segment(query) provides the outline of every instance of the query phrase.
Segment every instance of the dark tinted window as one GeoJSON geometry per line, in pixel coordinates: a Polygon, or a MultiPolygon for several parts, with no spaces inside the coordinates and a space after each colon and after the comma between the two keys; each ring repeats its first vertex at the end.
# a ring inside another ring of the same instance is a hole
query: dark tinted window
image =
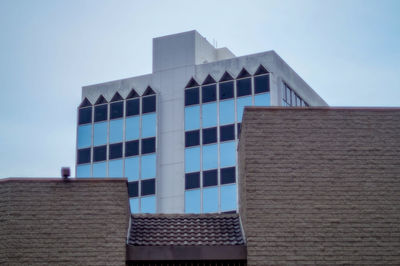
{"type": "Polygon", "coordinates": [[[207,171],[204,171],[203,174],[203,187],[212,186],[218,185],[216,184],[218,183],[217,176],[217,170],[211,170],[207,171]]]}
{"type": "Polygon", "coordinates": [[[216,101],[216,85],[214,84],[212,85],[202,86],[202,102],[204,103],[214,101],[216,101]]]}
{"type": "Polygon", "coordinates": [[[217,142],[217,128],[215,127],[213,128],[211,128],[203,129],[203,144],[206,144],[213,143],[217,142]]]}
{"type": "Polygon", "coordinates": [[[269,90],[269,75],[265,75],[261,76],[257,76],[254,78],[255,92],[256,93],[268,92],[269,90]]]}
{"type": "Polygon", "coordinates": [[[240,96],[250,95],[251,93],[251,78],[247,78],[243,79],[237,80],[237,94],[238,98],[240,96]]]}
{"type": "Polygon", "coordinates": [[[128,191],[129,197],[137,197],[138,195],[138,181],[134,181],[136,182],[128,182],[128,191]]]}
{"type": "Polygon", "coordinates": [[[139,154],[139,141],[137,140],[133,140],[135,141],[130,141],[125,143],[125,156],[134,156],[139,154]]]}
{"type": "Polygon", "coordinates": [[[78,153],[77,158],[78,164],[90,163],[91,157],[91,149],[89,148],[85,148],[87,149],[82,149],[78,150],[78,153]]]}
{"type": "Polygon", "coordinates": [[[156,97],[155,95],[153,96],[143,97],[142,100],[142,113],[147,113],[156,111],[156,97]]]}
{"type": "Polygon", "coordinates": [[[224,99],[233,98],[234,96],[234,89],[233,82],[231,81],[229,82],[224,82],[219,84],[219,96],[221,100],[224,99]]]}
{"type": "Polygon", "coordinates": [[[96,122],[100,121],[107,120],[107,113],[108,105],[106,104],[102,105],[95,106],[94,121],[96,122]]]}
{"type": "Polygon", "coordinates": [[[140,99],[133,99],[131,100],[127,100],[126,105],[126,116],[138,115],[139,113],[140,99]]]}
{"type": "Polygon", "coordinates": [[[115,144],[111,144],[109,148],[109,159],[114,159],[123,157],[122,156],[122,143],[119,143],[115,144]]]}
{"type": "Polygon", "coordinates": [[[92,121],[92,107],[85,107],[87,108],[83,108],[79,109],[79,124],[84,124],[93,122],[92,121]]]}
{"type": "Polygon", "coordinates": [[[225,168],[221,169],[221,184],[224,184],[235,183],[235,167],[227,167],[229,168],[225,168]]]}
{"type": "Polygon", "coordinates": [[[94,147],[94,156],[93,154],[94,160],[95,162],[100,161],[106,160],[106,156],[107,146],[106,145],[102,146],[94,147]]]}
{"type": "Polygon", "coordinates": [[[185,174],[185,188],[188,189],[199,188],[200,186],[200,174],[198,171],[197,173],[193,173],[185,174]]]}
{"type": "Polygon", "coordinates": [[[151,179],[147,180],[142,180],[141,183],[141,194],[142,196],[151,195],[155,194],[155,179],[151,179]]]}
{"type": "Polygon", "coordinates": [[[221,126],[220,129],[220,141],[234,140],[235,138],[235,129],[234,124],[230,124],[232,125],[221,126]]]}
{"type": "Polygon", "coordinates": [[[197,104],[199,103],[199,89],[200,88],[197,87],[193,88],[185,90],[185,106],[197,104]]]}
{"type": "Polygon", "coordinates": [[[123,102],[115,102],[110,104],[110,119],[112,119],[119,118],[123,116],[123,102]]]}
{"type": "Polygon", "coordinates": [[[239,139],[241,128],[241,123],[238,123],[237,126],[237,135],[239,139]]]}
{"type": "Polygon", "coordinates": [[[142,139],[142,146],[141,151],[142,149],[142,154],[152,153],[155,152],[155,138],[148,138],[146,139],[142,139]]]}
{"type": "Polygon", "coordinates": [[[189,147],[199,145],[200,143],[200,131],[198,130],[194,130],[196,131],[191,131],[185,132],[185,147],[189,147]]]}

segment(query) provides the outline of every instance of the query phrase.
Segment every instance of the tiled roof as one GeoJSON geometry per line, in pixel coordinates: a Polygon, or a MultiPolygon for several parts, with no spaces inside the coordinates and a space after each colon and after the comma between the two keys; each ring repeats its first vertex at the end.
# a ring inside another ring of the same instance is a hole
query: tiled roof
{"type": "Polygon", "coordinates": [[[132,215],[128,244],[136,246],[221,246],[244,245],[244,242],[238,214],[146,214],[132,215]]]}

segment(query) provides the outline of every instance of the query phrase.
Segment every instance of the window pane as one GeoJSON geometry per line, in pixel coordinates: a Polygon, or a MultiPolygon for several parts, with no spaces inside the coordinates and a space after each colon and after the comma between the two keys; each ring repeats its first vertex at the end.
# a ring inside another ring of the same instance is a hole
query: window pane
{"type": "Polygon", "coordinates": [[[259,94],[255,95],[255,99],[254,97],[255,102],[255,106],[270,106],[270,93],[265,93],[263,94],[259,94]]]}
{"type": "Polygon", "coordinates": [[[241,79],[236,81],[237,89],[237,97],[241,96],[250,95],[251,95],[251,78],[244,78],[246,79],[241,79]]]}
{"type": "Polygon", "coordinates": [[[125,143],[125,155],[126,157],[130,156],[134,156],[139,154],[139,141],[137,140],[133,140],[135,141],[130,141],[125,143]]]}
{"type": "Polygon", "coordinates": [[[212,186],[214,186],[218,184],[218,172],[215,168],[215,170],[204,171],[203,174],[203,187],[212,186]]]}
{"type": "Polygon", "coordinates": [[[84,108],[80,108],[79,111],[79,120],[78,118],[79,124],[91,123],[92,121],[92,107],[86,107],[84,108]]]}
{"type": "Polygon", "coordinates": [[[130,205],[130,209],[132,214],[136,214],[139,213],[139,199],[137,198],[131,198],[129,199],[130,205]]]}
{"type": "Polygon", "coordinates": [[[216,102],[208,104],[203,104],[202,107],[202,127],[209,127],[216,126],[217,124],[217,106],[216,102]]]}
{"type": "Polygon", "coordinates": [[[118,102],[112,103],[110,105],[110,119],[114,119],[119,118],[123,116],[123,102],[121,101],[122,102],[118,102]]]}
{"type": "Polygon", "coordinates": [[[125,177],[127,177],[128,181],[129,182],[134,181],[139,179],[139,157],[133,157],[129,158],[126,158],[125,161],[125,177]]]}
{"type": "Polygon", "coordinates": [[[111,120],[110,123],[110,132],[109,141],[110,143],[121,142],[123,139],[123,120],[121,119],[117,119],[119,120],[111,120]]]}
{"type": "Polygon", "coordinates": [[[128,182],[128,191],[129,197],[137,197],[138,195],[138,182],[128,182]]]}
{"type": "Polygon", "coordinates": [[[212,85],[202,86],[202,103],[210,102],[212,101],[216,101],[216,85],[214,84],[212,85]]]}
{"type": "Polygon", "coordinates": [[[155,152],[155,138],[149,138],[147,139],[142,139],[142,146],[141,151],[142,149],[142,154],[152,153],[155,152]]]}
{"type": "Polygon", "coordinates": [[[185,90],[185,106],[196,104],[200,103],[199,102],[199,89],[197,86],[196,88],[188,89],[185,90]]]}
{"type": "Polygon", "coordinates": [[[200,191],[198,188],[197,190],[193,190],[185,191],[185,213],[200,213],[201,202],[200,201],[200,191]]]}
{"type": "Polygon", "coordinates": [[[198,130],[194,130],[196,131],[191,131],[185,132],[185,147],[187,147],[196,146],[200,144],[200,131],[198,130]]]}
{"type": "Polygon", "coordinates": [[[235,167],[227,167],[229,168],[225,168],[221,169],[221,184],[224,184],[235,183],[236,180],[235,175],[236,177],[236,172],[235,167]]]}
{"type": "Polygon", "coordinates": [[[205,213],[218,212],[218,187],[212,187],[210,188],[204,188],[203,191],[203,212],[205,213]]]}
{"type": "Polygon", "coordinates": [[[102,177],[107,177],[106,168],[106,162],[101,162],[103,163],[97,163],[93,164],[93,177],[99,177],[104,178],[102,177]]]}
{"type": "Polygon", "coordinates": [[[156,113],[152,113],[150,114],[146,114],[142,116],[142,138],[156,136],[156,113]]]}
{"type": "Polygon", "coordinates": [[[203,170],[214,169],[218,167],[218,161],[217,144],[212,144],[214,145],[209,145],[203,146],[202,159],[203,166],[202,164],[202,166],[203,170]]]}
{"type": "Polygon", "coordinates": [[[234,96],[234,90],[233,81],[228,81],[230,82],[224,82],[219,84],[219,93],[220,100],[231,98],[235,97],[234,96]]]}
{"type": "Polygon", "coordinates": [[[123,176],[123,163],[122,159],[120,160],[113,160],[109,161],[109,172],[108,176],[111,177],[115,177],[122,178],[123,176]]]}
{"type": "Polygon", "coordinates": [[[185,130],[191,130],[200,128],[200,109],[199,105],[197,105],[195,106],[185,107],[185,130]]]}
{"type": "Polygon", "coordinates": [[[237,99],[237,119],[240,123],[242,120],[242,118],[245,105],[246,106],[251,106],[252,104],[252,97],[250,96],[246,97],[240,98],[237,99]]]}
{"type": "Polygon", "coordinates": [[[189,148],[185,149],[185,173],[200,171],[200,147],[196,147],[192,148],[189,148]]]}
{"type": "Polygon", "coordinates": [[[261,76],[257,76],[254,78],[255,92],[256,94],[259,93],[265,92],[269,92],[269,75],[263,75],[261,76]]]}
{"type": "Polygon", "coordinates": [[[141,183],[141,196],[151,195],[155,194],[155,179],[149,179],[147,180],[142,180],[141,183]]]}
{"type": "Polygon", "coordinates": [[[185,174],[185,189],[189,189],[198,188],[200,187],[200,173],[198,172],[194,173],[185,174]]]}
{"type": "Polygon", "coordinates": [[[233,124],[229,125],[223,126],[220,127],[220,141],[234,140],[235,138],[235,125],[233,124]]]}
{"type": "Polygon", "coordinates": [[[78,164],[90,163],[91,159],[91,149],[89,148],[85,148],[87,149],[82,149],[78,150],[77,159],[78,164]]]}
{"type": "Polygon", "coordinates": [[[94,126],[94,146],[102,145],[107,143],[107,132],[108,122],[104,122],[100,123],[95,123],[94,126]]]}
{"type": "Polygon", "coordinates": [[[221,167],[231,166],[236,165],[236,145],[235,141],[230,141],[232,142],[225,142],[220,144],[220,163],[221,167]]]}
{"type": "Polygon", "coordinates": [[[102,105],[95,106],[94,120],[95,122],[107,120],[107,115],[108,105],[106,104],[102,105]]]}
{"type": "Polygon", "coordinates": [[[220,125],[226,124],[230,124],[235,122],[235,109],[234,100],[224,100],[226,101],[222,101],[219,103],[220,107],[219,113],[220,125]]]}
{"type": "Polygon", "coordinates": [[[142,156],[141,159],[141,178],[144,179],[151,178],[155,178],[156,176],[156,154],[152,154],[150,155],[142,156]]]}
{"type": "Polygon", "coordinates": [[[85,164],[87,165],[79,165],[75,168],[77,169],[76,173],[76,177],[91,177],[91,165],[89,164],[85,164]]]}
{"type": "Polygon", "coordinates": [[[155,213],[156,211],[156,197],[154,196],[149,197],[141,198],[141,213],[155,213]]]}
{"type": "Polygon", "coordinates": [[[237,135],[239,139],[241,128],[241,123],[238,123],[237,126],[237,135]]]}
{"type": "Polygon", "coordinates": [[[93,158],[94,156],[93,160],[94,162],[106,160],[106,158],[107,146],[105,145],[103,146],[94,147],[93,158]]]}
{"type": "Polygon", "coordinates": [[[202,131],[203,140],[203,144],[208,144],[217,142],[217,129],[215,126],[214,128],[210,128],[204,129],[202,131]]]}
{"type": "Polygon", "coordinates": [[[220,190],[221,192],[221,212],[227,211],[236,210],[237,200],[236,184],[231,185],[221,186],[220,190]]]}
{"type": "Polygon", "coordinates": [[[139,122],[140,124],[139,116],[136,116],[132,117],[126,118],[126,128],[125,132],[126,136],[126,140],[140,139],[139,138],[139,122]]]}
{"type": "Polygon", "coordinates": [[[122,156],[122,143],[116,143],[118,144],[113,144],[109,146],[109,159],[114,159],[121,158],[122,156]]]}
{"type": "Polygon", "coordinates": [[[91,146],[92,129],[92,125],[90,124],[86,125],[82,125],[78,126],[78,133],[77,144],[78,148],[82,148],[91,146]]]}
{"type": "Polygon", "coordinates": [[[149,96],[145,97],[142,98],[142,113],[156,112],[156,97],[154,94],[153,96],[149,96]]]}
{"type": "Polygon", "coordinates": [[[138,115],[140,108],[139,110],[140,102],[138,97],[137,99],[133,99],[129,100],[126,101],[126,116],[138,115]]]}

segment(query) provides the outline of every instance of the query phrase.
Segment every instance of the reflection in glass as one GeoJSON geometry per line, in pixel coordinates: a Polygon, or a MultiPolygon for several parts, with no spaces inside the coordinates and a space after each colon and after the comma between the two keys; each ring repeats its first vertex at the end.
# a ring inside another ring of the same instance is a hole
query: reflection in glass
{"type": "Polygon", "coordinates": [[[92,127],[91,123],[87,125],[82,125],[78,126],[78,135],[77,144],[78,148],[82,148],[91,146],[92,127]]]}
{"type": "Polygon", "coordinates": [[[228,142],[220,143],[220,165],[221,167],[234,166],[236,163],[236,145],[235,141],[232,141],[228,142]]]}
{"type": "Polygon", "coordinates": [[[156,211],[156,197],[154,196],[149,196],[151,197],[147,197],[141,198],[141,213],[155,213],[156,211]]]}
{"type": "Polygon", "coordinates": [[[76,177],[91,177],[91,166],[90,164],[86,164],[84,165],[78,165],[76,168],[76,177]]]}
{"type": "Polygon", "coordinates": [[[95,123],[94,126],[94,141],[93,145],[95,146],[102,145],[107,143],[107,130],[108,122],[103,122],[99,123],[95,123]]]}
{"type": "Polygon", "coordinates": [[[229,124],[231,124],[235,122],[235,113],[234,100],[224,100],[226,101],[222,101],[219,103],[220,107],[219,113],[220,125],[229,124]]]}
{"type": "Polygon", "coordinates": [[[100,162],[102,163],[97,163],[93,164],[93,177],[107,177],[106,168],[106,162],[100,162]]]}
{"type": "Polygon", "coordinates": [[[214,169],[218,167],[218,153],[217,149],[218,145],[216,144],[212,144],[214,145],[209,145],[203,146],[202,159],[203,164],[202,166],[203,170],[214,169]]]}
{"type": "Polygon", "coordinates": [[[140,123],[139,116],[136,116],[132,117],[126,118],[126,128],[125,132],[126,136],[126,140],[131,140],[140,138],[139,137],[139,127],[140,123]]]}
{"type": "Polygon", "coordinates": [[[139,199],[137,198],[130,198],[129,200],[131,213],[134,214],[139,213],[139,199]]]}
{"type": "Polygon", "coordinates": [[[236,210],[237,195],[236,190],[236,184],[231,184],[233,185],[228,185],[222,186],[220,187],[221,195],[221,212],[228,211],[236,210]]]}
{"type": "Polygon", "coordinates": [[[210,188],[204,188],[203,191],[203,213],[207,213],[218,212],[218,187],[212,187],[210,188]]]}
{"type": "Polygon", "coordinates": [[[156,177],[156,154],[152,154],[150,155],[142,156],[141,159],[141,178],[143,179],[152,178],[156,177]]]}
{"type": "Polygon", "coordinates": [[[192,130],[200,128],[200,109],[199,105],[197,105],[195,106],[185,107],[185,131],[192,130]]]}
{"type": "Polygon", "coordinates": [[[200,147],[194,147],[192,148],[186,148],[185,151],[185,173],[194,172],[200,171],[200,147]]]}
{"type": "Polygon", "coordinates": [[[152,113],[150,114],[146,114],[142,116],[142,138],[156,136],[156,113],[152,113]]]}
{"type": "Polygon", "coordinates": [[[109,172],[108,176],[111,177],[117,177],[122,178],[123,176],[123,163],[122,159],[118,159],[120,160],[113,160],[109,161],[109,172]]]}
{"type": "Polygon", "coordinates": [[[270,106],[270,95],[269,93],[265,93],[263,94],[259,94],[255,95],[255,99],[254,97],[255,102],[255,106],[270,106]]]}
{"type": "Polygon", "coordinates": [[[251,106],[252,104],[252,97],[250,96],[246,97],[238,98],[237,101],[237,118],[238,122],[241,122],[242,120],[243,113],[245,105],[246,106],[251,106]]]}
{"type": "Polygon", "coordinates": [[[134,181],[139,179],[139,157],[133,157],[129,158],[126,158],[125,161],[125,177],[127,177],[128,181],[129,182],[134,181]]]}
{"type": "Polygon", "coordinates": [[[200,190],[198,189],[194,190],[191,190],[185,191],[185,213],[200,213],[201,202],[200,201],[200,190]]]}
{"type": "Polygon", "coordinates": [[[109,142],[111,143],[122,142],[123,138],[123,120],[121,119],[117,119],[119,120],[111,120],[110,123],[110,131],[109,142]]]}
{"type": "Polygon", "coordinates": [[[217,125],[217,106],[216,102],[212,102],[214,103],[204,104],[202,106],[202,127],[205,128],[215,126],[217,125]]]}

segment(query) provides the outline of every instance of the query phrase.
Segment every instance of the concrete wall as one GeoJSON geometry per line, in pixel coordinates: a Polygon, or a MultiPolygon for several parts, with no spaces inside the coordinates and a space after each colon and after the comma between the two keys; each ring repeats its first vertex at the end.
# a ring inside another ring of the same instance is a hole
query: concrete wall
{"type": "Polygon", "coordinates": [[[240,186],[240,212],[247,242],[248,254],[248,265],[281,265],[344,264],[349,265],[400,264],[400,109],[336,109],[256,108],[246,108],[243,121],[239,148],[240,186]]]}
{"type": "Polygon", "coordinates": [[[115,180],[76,180],[66,183],[60,180],[32,179],[16,180],[0,180],[0,264],[15,265],[125,265],[125,248],[129,216],[129,210],[127,188],[125,179],[115,180]]]}

